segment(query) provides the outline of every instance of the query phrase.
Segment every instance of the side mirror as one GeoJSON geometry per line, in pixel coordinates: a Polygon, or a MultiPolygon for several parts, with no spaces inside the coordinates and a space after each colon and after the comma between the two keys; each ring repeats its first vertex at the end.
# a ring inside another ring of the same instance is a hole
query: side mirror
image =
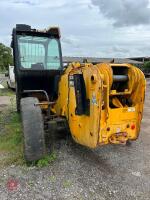
{"type": "Polygon", "coordinates": [[[5,74],[5,77],[8,77],[9,75],[8,70],[5,74]]]}

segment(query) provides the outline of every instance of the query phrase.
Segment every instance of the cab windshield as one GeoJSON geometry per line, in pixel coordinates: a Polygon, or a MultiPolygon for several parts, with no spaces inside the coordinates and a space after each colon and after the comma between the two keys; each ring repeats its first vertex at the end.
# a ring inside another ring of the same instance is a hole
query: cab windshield
{"type": "Polygon", "coordinates": [[[44,37],[36,36],[18,35],[18,42],[19,54],[19,58],[21,66],[21,68],[28,69],[40,69],[57,70],[61,68],[60,56],[59,45],[57,39],[44,37]]]}

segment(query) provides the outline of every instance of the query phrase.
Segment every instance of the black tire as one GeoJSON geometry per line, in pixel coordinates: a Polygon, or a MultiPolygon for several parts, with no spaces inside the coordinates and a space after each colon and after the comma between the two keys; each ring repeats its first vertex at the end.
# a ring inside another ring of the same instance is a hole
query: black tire
{"type": "Polygon", "coordinates": [[[21,112],[23,128],[24,144],[24,156],[26,161],[31,162],[36,161],[40,159],[45,155],[46,151],[44,134],[44,130],[43,119],[41,109],[40,107],[35,105],[37,103],[39,103],[38,99],[33,97],[27,97],[21,99],[21,112]]]}

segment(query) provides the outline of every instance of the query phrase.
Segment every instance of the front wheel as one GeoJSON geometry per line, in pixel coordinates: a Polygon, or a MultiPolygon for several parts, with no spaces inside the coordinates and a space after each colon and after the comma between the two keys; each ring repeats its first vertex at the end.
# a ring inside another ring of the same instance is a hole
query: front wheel
{"type": "Polygon", "coordinates": [[[23,127],[24,145],[24,154],[25,160],[29,162],[36,161],[40,159],[45,155],[46,151],[45,143],[44,130],[43,120],[41,108],[38,106],[34,104],[39,103],[38,99],[33,97],[27,97],[21,99],[21,114],[23,127]]]}

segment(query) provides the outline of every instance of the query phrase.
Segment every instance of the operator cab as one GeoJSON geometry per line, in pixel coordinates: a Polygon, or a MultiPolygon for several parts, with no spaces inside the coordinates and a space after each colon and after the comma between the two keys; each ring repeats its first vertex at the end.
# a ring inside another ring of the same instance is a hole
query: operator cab
{"type": "Polygon", "coordinates": [[[47,93],[50,100],[53,101],[57,99],[58,85],[59,78],[61,74],[63,69],[62,58],[61,46],[60,41],[60,35],[59,28],[55,27],[50,28],[46,30],[41,31],[34,29],[27,25],[19,24],[13,30],[12,37],[12,41],[11,45],[13,49],[14,59],[16,86],[17,84],[16,94],[19,98],[27,96],[31,96],[36,91],[43,91],[47,93]]]}

